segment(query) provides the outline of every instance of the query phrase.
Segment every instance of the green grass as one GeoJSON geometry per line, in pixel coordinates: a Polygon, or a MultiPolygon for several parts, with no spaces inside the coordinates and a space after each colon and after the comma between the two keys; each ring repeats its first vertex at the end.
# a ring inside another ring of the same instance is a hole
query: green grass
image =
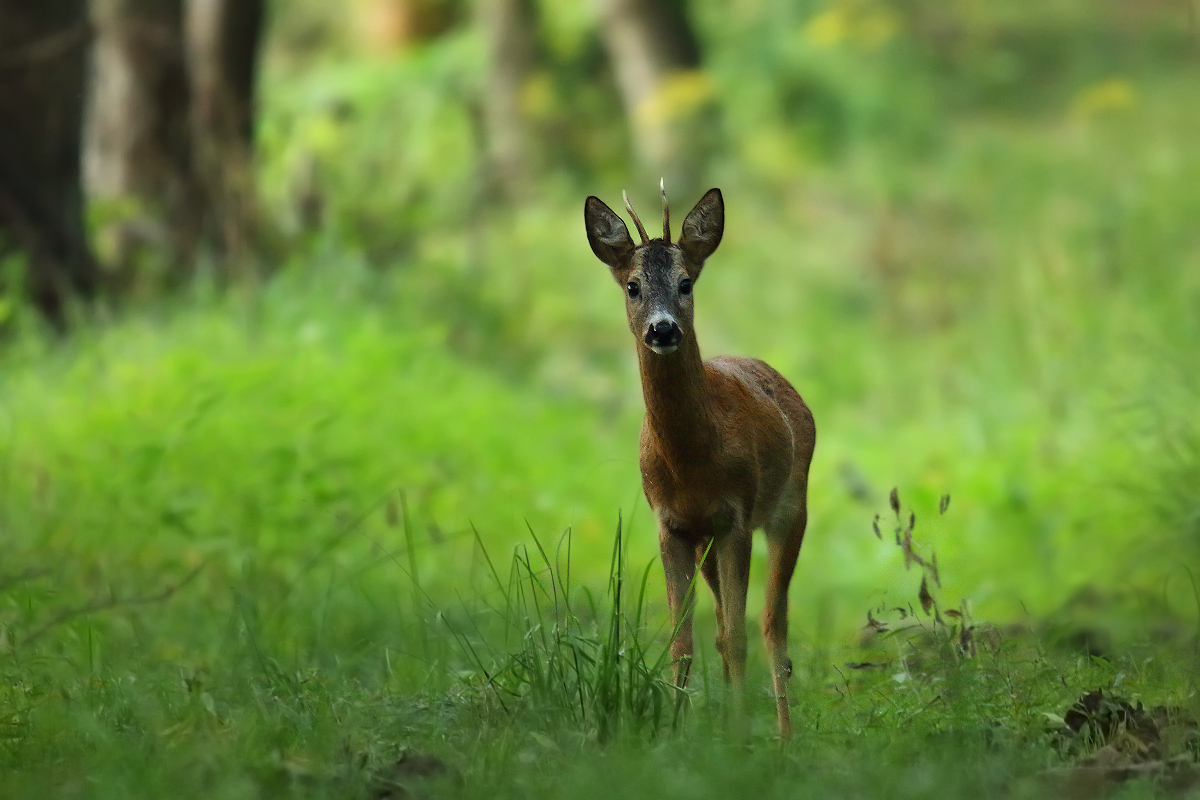
{"type": "MultiPolygon", "coordinates": [[[[0,797],[369,797],[389,775],[421,796],[1047,796],[1037,771],[1076,762],[1119,736],[1064,737],[1056,720],[1092,688],[1196,717],[1200,471],[1196,340],[1200,342],[1200,166],[1195,57],[1170,23],[1064,2],[1030,15],[973,5],[938,11],[921,3],[845,5],[850,21],[808,27],[826,7],[696,5],[720,119],[703,179],[724,189],[729,215],[725,239],[695,288],[702,351],[762,356],[791,378],[813,408],[819,428],[807,538],[791,593],[795,742],[778,745],[762,645],[752,636],[748,725],[739,736],[719,674],[707,590],[701,590],[692,692],[682,703],[663,670],[668,625],[653,522],[641,496],[636,459],[641,397],[619,291],[585,245],[579,210],[586,194],[651,203],[656,182],[616,158],[624,136],[594,66],[587,19],[547,2],[553,57],[539,114],[551,131],[578,112],[552,150],[536,197],[506,210],[484,204],[465,97],[479,72],[478,41],[462,34],[392,59],[269,60],[260,133],[262,194],[288,248],[262,285],[217,291],[200,283],[183,295],[95,313],[64,339],[40,331],[26,310],[0,297],[0,797]],[[922,573],[871,526],[897,486],[921,556],[938,555],[940,627],[918,609],[922,573]],[[314,158],[328,214],[320,227],[305,231],[288,206],[307,158],[314,158]],[[454,773],[427,786],[394,763],[402,753],[437,755],[454,773]],[[974,657],[959,650],[952,608],[976,623],[974,657]],[[856,30],[884,29],[899,20],[886,44],[868,47],[856,30]],[[863,631],[868,611],[890,631],[863,631]]],[[[751,623],[760,615],[764,552],[752,564],[751,623]]],[[[1197,758],[1187,727],[1167,742],[1168,755],[1197,758]]],[[[1117,790],[1125,798],[1169,791],[1144,780],[1117,790]]]]}
{"type": "MultiPolygon", "coordinates": [[[[780,797],[802,792],[914,797],[983,792],[989,796],[1040,797],[1048,790],[1040,770],[1095,751],[1119,734],[1100,734],[1074,745],[1054,732],[1078,695],[1095,688],[1195,715],[1194,642],[1132,646],[1107,659],[1046,650],[1025,632],[989,638],[981,627],[973,657],[960,650],[958,633],[924,619],[873,637],[859,650],[824,641],[797,647],[793,702],[798,736],[785,747],[775,742],[765,663],[752,658],[748,730],[730,726],[733,703],[720,686],[712,651],[701,646],[689,698],[678,697],[663,672],[663,623],[647,613],[644,595],[650,574],[625,568],[618,528],[607,602],[571,582],[569,538],[550,548],[535,538],[514,556],[506,576],[482,549],[486,572],[467,600],[432,615],[424,595],[370,632],[370,654],[333,639],[311,644],[304,660],[286,652],[287,637],[313,622],[312,604],[285,582],[251,569],[227,582],[234,608],[216,609],[224,593],[211,572],[141,607],[131,600],[44,628],[9,620],[3,695],[6,730],[0,784],[7,796],[370,796],[391,784],[447,796],[558,796],[562,791],[640,797],[712,795],[751,792],[780,797]],[[427,780],[391,766],[407,753],[436,757],[447,767],[447,775],[427,780]],[[185,654],[162,653],[161,639],[185,647],[185,654]],[[195,622],[214,617],[222,631],[195,622]]],[[[63,601],[38,592],[39,578],[31,575],[4,588],[7,600],[58,605],[63,601]]],[[[1177,739],[1163,738],[1166,757],[1194,757],[1200,742],[1186,726],[1177,739]]],[[[392,580],[410,590],[414,582],[397,563],[392,580]]],[[[1155,785],[1144,782],[1126,796],[1155,796],[1155,785]]],[[[347,589],[326,576],[328,598],[347,589]]]]}

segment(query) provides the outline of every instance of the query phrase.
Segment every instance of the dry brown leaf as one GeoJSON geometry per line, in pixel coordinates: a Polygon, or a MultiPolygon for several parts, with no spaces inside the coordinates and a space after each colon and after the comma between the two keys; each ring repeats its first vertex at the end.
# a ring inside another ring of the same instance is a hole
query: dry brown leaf
{"type": "Polygon", "coordinates": [[[922,607],[928,617],[934,605],[934,600],[928,589],[926,578],[923,576],[918,596],[922,607]]]}
{"type": "Polygon", "coordinates": [[[888,630],[888,626],[886,624],[879,621],[874,618],[869,610],[867,613],[867,623],[864,627],[864,629],[871,629],[880,632],[884,632],[888,630]]]}
{"type": "Polygon", "coordinates": [[[906,570],[910,569],[912,563],[914,562],[924,568],[926,563],[914,550],[912,544],[912,528],[910,527],[904,532],[904,536],[900,543],[905,557],[905,566],[906,570]]]}

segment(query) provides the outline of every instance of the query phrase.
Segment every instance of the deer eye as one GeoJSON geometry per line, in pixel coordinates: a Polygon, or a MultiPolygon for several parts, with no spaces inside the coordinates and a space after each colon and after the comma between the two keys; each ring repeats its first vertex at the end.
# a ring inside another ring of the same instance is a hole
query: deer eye
{"type": "Polygon", "coordinates": [[[679,285],[679,292],[684,295],[689,295],[692,291],[692,280],[684,278],[679,285]]]}
{"type": "Polygon", "coordinates": [[[638,283],[630,281],[626,287],[627,293],[630,298],[635,298],[639,296],[640,292],[640,287],[638,283]]]}

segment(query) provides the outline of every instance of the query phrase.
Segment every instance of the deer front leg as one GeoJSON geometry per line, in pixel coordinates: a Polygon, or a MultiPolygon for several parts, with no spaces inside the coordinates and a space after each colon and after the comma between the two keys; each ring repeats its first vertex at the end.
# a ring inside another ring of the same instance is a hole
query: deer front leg
{"type": "Polygon", "coordinates": [[[744,694],[747,641],[745,618],[750,567],[751,543],[750,533],[735,527],[715,540],[710,555],[716,557],[722,615],[722,622],[720,634],[720,647],[724,668],[724,674],[732,684],[740,699],[744,694]]]}
{"type": "MultiPolygon", "coordinates": [[[[696,560],[712,592],[714,599],[717,634],[715,645],[719,654],[721,652],[724,633],[724,617],[721,602],[720,581],[715,553],[708,551],[707,544],[701,544],[696,546],[696,560]]],[[[725,683],[729,683],[731,678],[728,667],[723,658],[723,679],[725,683]]]]}
{"type": "Polygon", "coordinates": [[[693,654],[692,611],[695,596],[690,592],[695,570],[695,550],[683,538],[672,533],[664,526],[660,532],[660,550],[666,581],[668,602],[671,610],[672,626],[674,633],[671,644],[671,654],[675,669],[675,684],[683,689],[687,683],[693,654]]]}

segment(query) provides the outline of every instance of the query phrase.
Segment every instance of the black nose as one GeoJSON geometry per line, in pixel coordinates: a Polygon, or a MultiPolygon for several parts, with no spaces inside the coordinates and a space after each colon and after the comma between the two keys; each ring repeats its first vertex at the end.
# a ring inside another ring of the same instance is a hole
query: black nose
{"type": "Polygon", "coordinates": [[[646,344],[652,347],[672,347],[677,345],[682,341],[683,335],[677,323],[671,320],[661,320],[649,326],[644,337],[646,344]]]}

